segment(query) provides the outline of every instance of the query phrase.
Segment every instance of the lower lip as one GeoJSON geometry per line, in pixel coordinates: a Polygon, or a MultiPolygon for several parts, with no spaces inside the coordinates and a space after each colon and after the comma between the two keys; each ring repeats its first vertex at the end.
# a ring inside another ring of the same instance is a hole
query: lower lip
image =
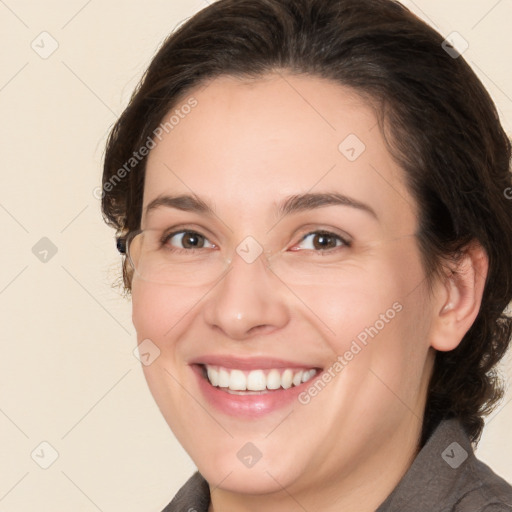
{"type": "Polygon", "coordinates": [[[297,386],[292,386],[291,388],[265,392],[260,394],[250,394],[244,395],[232,394],[217,387],[212,386],[208,380],[204,377],[202,368],[198,365],[193,365],[192,368],[198,379],[199,388],[209,403],[222,412],[232,416],[252,418],[260,417],[283,408],[298,400],[298,395],[305,389],[317,378],[319,374],[308,381],[297,386]]]}

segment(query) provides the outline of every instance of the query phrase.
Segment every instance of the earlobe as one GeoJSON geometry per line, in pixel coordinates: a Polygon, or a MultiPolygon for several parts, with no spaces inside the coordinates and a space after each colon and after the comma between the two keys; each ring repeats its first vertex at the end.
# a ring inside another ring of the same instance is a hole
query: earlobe
{"type": "Polygon", "coordinates": [[[488,257],[480,244],[473,242],[464,250],[463,254],[451,269],[450,275],[446,276],[443,282],[439,283],[440,291],[437,295],[437,307],[434,303],[434,316],[431,334],[431,347],[441,351],[450,351],[457,347],[475,320],[479,312],[488,270],[488,257]]]}

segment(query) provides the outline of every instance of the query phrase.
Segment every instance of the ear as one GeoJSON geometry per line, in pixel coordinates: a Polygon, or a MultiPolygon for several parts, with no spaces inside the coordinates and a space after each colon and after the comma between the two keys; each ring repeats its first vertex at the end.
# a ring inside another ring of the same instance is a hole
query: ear
{"type": "Polygon", "coordinates": [[[480,307],[488,270],[488,257],[485,251],[478,242],[472,242],[464,250],[463,254],[458,261],[451,266],[451,271],[438,286],[438,292],[434,304],[434,315],[431,333],[431,346],[440,351],[450,351],[457,347],[477,317],[480,307]]]}

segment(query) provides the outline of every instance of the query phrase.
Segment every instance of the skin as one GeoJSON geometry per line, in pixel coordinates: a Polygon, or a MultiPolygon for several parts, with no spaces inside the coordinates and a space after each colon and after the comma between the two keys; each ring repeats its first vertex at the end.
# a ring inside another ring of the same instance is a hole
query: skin
{"type": "Polygon", "coordinates": [[[160,348],[160,357],[143,369],[151,391],[166,421],[209,483],[212,497],[211,511],[375,510],[399,482],[417,454],[428,382],[432,370],[434,351],[455,349],[477,315],[488,263],[480,247],[473,245],[450,277],[435,280],[429,294],[416,237],[418,218],[415,202],[404,185],[404,174],[388,152],[372,109],[353,91],[321,78],[276,73],[251,81],[222,76],[187,94],[196,98],[199,105],[157,144],[148,157],[143,208],[162,194],[193,194],[214,207],[215,216],[163,207],[142,214],[143,230],[182,222],[209,233],[218,250],[232,257],[231,270],[216,285],[172,286],[147,282],[135,275],[132,283],[133,319],[139,342],[148,338],[160,348]],[[241,357],[265,356],[300,362],[311,367],[330,368],[339,354],[344,354],[358,334],[374,323],[397,301],[403,308],[306,406],[297,402],[252,420],[222,413],[209,404],[200,391],[189,362],[205,354],[228,354],[241,357]],[[328,270],[313,262],[309,278],[281,280],[266,267],[264,254],[250,265],[235,254],[236,246],[250,235],[268,252],[296,250],[287,254],[299,259],[321,257],[301,242],[301,236],[320,228],[350,235],[352,245],[329,255],[334,263],[328,270]],[[378,217],[351,206],[331,205],[280,216],[274,205],[291,196],[308,192],[338,192],[370,206],[378,217]],[[356,134],[367,148],[355,161],[349,161],[337,147],[350,134],[356,134]],[[263,455],[251,469],[241,463],[236,453],[251,441],[263,455]]]}

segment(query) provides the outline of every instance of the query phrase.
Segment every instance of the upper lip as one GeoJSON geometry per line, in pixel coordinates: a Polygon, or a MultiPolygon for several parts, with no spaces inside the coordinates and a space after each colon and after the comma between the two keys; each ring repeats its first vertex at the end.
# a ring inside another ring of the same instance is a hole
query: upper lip
{"type": "Polygon", "coordinates": [[[192,359],[188,364],[206,365],[223,367],[228,369],[253,370],[257,369],[290,368],[304,369],[319,368],[317,365],[306,363],[307,364],[270,357],[252,357],[248,358],[236,357],[229,355],[207,355],[192,359]]]}

